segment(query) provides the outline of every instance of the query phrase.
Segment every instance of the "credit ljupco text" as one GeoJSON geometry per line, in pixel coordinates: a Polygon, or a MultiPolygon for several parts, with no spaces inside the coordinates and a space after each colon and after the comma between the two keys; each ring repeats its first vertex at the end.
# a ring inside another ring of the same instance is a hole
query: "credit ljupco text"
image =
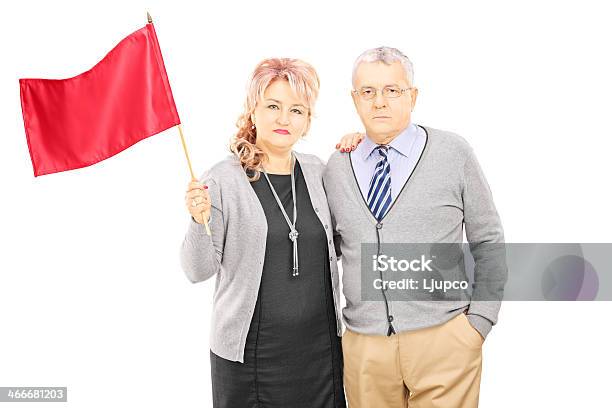
{"type": "MultiPolygon", "coordinates": [[[[388,280],[377,278],[373,282],[374,289],[403,290],[423,290],[428,292],[441,291],[446,292],[450,290],[464,290],[468,288],[468,280],[449,280],[430,278],[423,278],[419,279],[409,278],[405,278],[393,280],[388,280]]],[[[434,259],[427,259],[424,254],[418,259],[397,259],[393,256],[381,255],[372,255],[372,267],[374,272],[433,272],[432,263],[434,259]]]]}

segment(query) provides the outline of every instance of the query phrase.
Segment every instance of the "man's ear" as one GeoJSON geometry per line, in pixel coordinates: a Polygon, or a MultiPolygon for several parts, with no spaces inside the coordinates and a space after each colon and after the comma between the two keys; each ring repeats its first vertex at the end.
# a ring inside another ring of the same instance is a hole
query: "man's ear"
{"type": "Polygon", "coordinates": [[[418,94],[418,88],[413,88],[411,91],[411,100],[412,110],[413,110],[416,104],[416,102],[418,94]]]}
{"type": "Polygon", "coordinates": [[[353,102],[355,106],[356,109],[357,107],[358,99],[357,99],[358,97],[357,93],[353,91],[351,91],[351,95],[353,102]]]}

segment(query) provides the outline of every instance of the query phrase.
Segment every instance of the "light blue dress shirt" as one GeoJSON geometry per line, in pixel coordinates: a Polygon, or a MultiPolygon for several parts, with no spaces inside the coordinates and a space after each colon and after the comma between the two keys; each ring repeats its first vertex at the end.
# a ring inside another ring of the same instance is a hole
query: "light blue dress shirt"
{"type": "MultiPolygon", "coordinates": [[[[425,145],[427,137],[423,128],[411,123],[407,128],[388,144],[390,148],[388,152],[388,157],[390,168],[392,202],[394,202],[414,169],[420,157],[425,145]]],[[[376,166],[380,157],[376,150],[377,144],[366,135],[363,141],[359,144],[355,150],[350,153],[353,169],[362,194],[366,202],[370,183],[376,166]]]]}

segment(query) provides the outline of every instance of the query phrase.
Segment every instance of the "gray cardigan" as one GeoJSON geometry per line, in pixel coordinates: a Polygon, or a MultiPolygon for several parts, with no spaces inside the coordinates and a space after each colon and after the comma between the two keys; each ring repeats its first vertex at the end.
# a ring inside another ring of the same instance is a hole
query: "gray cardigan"
{"type": "Polygon", "coordinates": [[[504,236],[501,222],[488,184],[471,147],[460,135],[424,126],[427,136],[427,140],[420,159],[408,180],[384,218],[379,222],[373,217],[361,193],[352,168],[350,155],[335,152],[328,161],[324,177],[329,206],[335,222],[334,229],[340,235],[343,272],[343,290],[346,300],[346,306],[343,311],[344,321],[348,329],[359,333],[385,335],[389,330],[390,322],[397,333],[441,324],[464,311],[472,325],[484,338],[496,322],[507,277],[505,255],[489,250],[489,243],[504,243],[504,236]],[[448,301],[389,301],[387,312],[382,296],[380,301],[362,301],[361,282],[362,273],[361,244],[376,243],[379,237],[381,243],[463,243],[463,225],[475,263],[475,293],[487,290],[494,295],[486,300],[448,301]]]}
{"type": "MultiPolygon", "coordinates": [[[[200,179],[208,188],[212,203],[210,224],[211,236],[207,235],[204,226],[190,219],[188,229],[181,247],[180,255],[182,268],[191,282],[196,283],[216,275],[210,343],[211,351],[227,360],[244,362],[244,349],[249,328],[257,299],[264,260],[267,232],[267,221],[261,204],[237,158],[231,155],[204,173],[200,179]]],[[[317,156],[294,152],[302,170],[313,207],[326,233],[329,250],[329,259],[338,337],[342,333],[340,309],[338,266],[333,237],[332,223],[322,180],[325,165],[317,156]]]]}

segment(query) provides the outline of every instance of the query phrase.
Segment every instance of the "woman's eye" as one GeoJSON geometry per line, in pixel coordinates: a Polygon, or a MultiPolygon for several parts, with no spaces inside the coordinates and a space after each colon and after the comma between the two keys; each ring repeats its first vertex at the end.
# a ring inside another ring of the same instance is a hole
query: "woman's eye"
{"type": "Polygon", "coordinates": [[[298,109],[294,109],[291,111],[297,114],[301,114],[300,115],[304,113],[300,110],[298,109]]]}
{"type": "Polygon", "coordinates": [[[267,107],[270,109],[278,109],[278,106],[274,104],[272,104],[267,107]]]}

